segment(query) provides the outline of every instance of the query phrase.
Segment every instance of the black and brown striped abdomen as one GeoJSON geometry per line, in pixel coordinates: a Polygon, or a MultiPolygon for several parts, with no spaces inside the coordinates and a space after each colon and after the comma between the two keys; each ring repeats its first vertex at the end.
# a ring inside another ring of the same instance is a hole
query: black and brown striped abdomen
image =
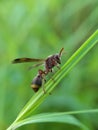
{"type": "Polygon", "coordinates": [[[36,76],[33,80],[31,84],[31,87],[36,93],[42,85],[42,77],[38,75],[39,76],[36,76]]]}

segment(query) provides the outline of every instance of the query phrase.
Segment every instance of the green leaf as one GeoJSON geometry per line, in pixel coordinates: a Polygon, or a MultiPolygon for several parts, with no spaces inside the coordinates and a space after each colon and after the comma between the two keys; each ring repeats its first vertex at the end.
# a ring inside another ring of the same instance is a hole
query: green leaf
{"type": "Polygon", "coordinates": [[[98,43],[98,30],[96,30],[94,34],[85,42],[82,45],[68,60],[61,68],[61,69],[56,72],[53,77],[53,78],[55,81],[54,83],[52,79],[51,79],[45,84],[45,88],[47,92],[48,93],[44,94],[42,89],[39,90],[30,100],[25,106],[20,113],[16,119],[8,130],[10,130],[11,126],[12,128],[14,124],[20,122],[18,121],[23,121],[21,120],[28,118],[26,117],[31,116],[32,112],[44,101],[49,94],[56,86],[69,72],[85,55],[89,52],[94,45],[98,43]]]}
{"type": "Polygon", "coordinates": [[[69,124],[74,125],[81,128],[85,130],[87,130],[89,129],[85,126],[78,120],[73,116],[71,115],[66,115],[66,113],[45,113],[43,114],[39,114],[35,116],[33,116],[29,118],[23,120],[17,123],[13,126],[13,129],[15,129],[23,125],[34,123],[39,123],[50,122],[65,123],[69,124]]]}
{"type": "Polygon", "coordinates": [[[76,111],[66,112],[52,113],[48,113],[38,114],[34,116],[28,117],[30,118],[27,118],[18,122],[13,125],[13,129],[15,129],[23,125],[34,123],[39,123],[48,122],[52,122],[65,123],[77,126],[78,127],[79,127],[84,130],[88,130],[88,128],[77,119],[71,114],[75,114],[90,113],[95,113],[97,112],[98,114],[98,109],[93,109],[95,110],[88,110],[76,111]]]}

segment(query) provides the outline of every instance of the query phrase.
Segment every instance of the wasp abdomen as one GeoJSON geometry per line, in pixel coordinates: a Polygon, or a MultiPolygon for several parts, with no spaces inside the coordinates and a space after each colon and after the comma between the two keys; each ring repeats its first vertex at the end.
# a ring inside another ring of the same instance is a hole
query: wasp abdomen
{"type": "Polygon", "coordinates": [[[34,84],[32,84],[31,87],[34,91],[35,92],[37,92],[39,90],[39,86],[34,84]]]}
{"type": "Polygon", "coordinates": [[[31,84],[32,89],[36,92],[37,92],[42,85],[42,78],[39,74],[38,76],[36,76],[33,80],[31,84]]]}

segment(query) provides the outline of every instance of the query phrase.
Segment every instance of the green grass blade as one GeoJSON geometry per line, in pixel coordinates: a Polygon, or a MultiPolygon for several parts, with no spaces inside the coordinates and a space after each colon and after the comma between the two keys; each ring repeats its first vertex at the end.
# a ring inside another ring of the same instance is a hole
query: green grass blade
{"type": "MultiPolygon", "coordinates": [[[[90,109],[92,110],[82,110],[78,111],[64,112],[52,113],[48,113],[38,114],[34,116],[32,116],[30,117],[15,123],[12,128],[13,129],[15,129],[19,127],[27,124],[36,123],[51,122],[65,123],[69,124],[74,125],[81,128],[83,130],[88,130],[88,128],[73,116],[71,115],[74,114],[84,114],[82,113],[86,114],[90,113],[94,114],[92,113],[98,113],[98,109],[92,109],[94,110],[90,109]]],[[[8,129],[10,130],[10,128],[8,129]]]]}
{"type": "Polygon", "coordinates": [[[71,114],[80,114],[87,113],[85,114],[90,113],[95,113],[97,112],[98,114],[98,109],[93,109],[95,110],[86,110],[78,111],[64,112],[52,113],[48,113],[38,114],[34,116],[32,116],[23,120],[18,122],[19,123],[14,124],[13,129],[15,129],[23,125],[35,123],[52,122],[65,123],[69,124],[74,125],[81,128],[83,130],[89,130],[88,128],[77,119],[71,114]]]}
{"type": "Polygon", "coordinates": [[[45,86],[47,93],[48,94],[43,94],[43,92],[41,88],[30,100],[25,106],[20,113],[13,124],[17,122],[18,121],[20,121],[31,115],[31,114],[45,99],[49,94],[49,92],[51,92],[56,86],[68,73],[77,63],[81,60],[94,45],[98,43],[98,30],[96,30],[92,36],[85,42],[84,43],[68,60],[58,72],[57,71],[53,77],[55,81],[54,83],[51,79],[45,84],[45,86]]]}
{"type": "Polygon", "coordinates": [[[23,125],[35,123],[39,123],[52,122],[65,123],[69,124],[74,125],[81,128],[83,130],[87,130],[89,129],[85,126],[77,119],[73,116],[71,115],[67,115],[64,113],[43,113],[45,114],[41,114],[34,116],[30,117],[21,121],[17,123],[13,126],[13,129],[15,129],[23,125]]]}

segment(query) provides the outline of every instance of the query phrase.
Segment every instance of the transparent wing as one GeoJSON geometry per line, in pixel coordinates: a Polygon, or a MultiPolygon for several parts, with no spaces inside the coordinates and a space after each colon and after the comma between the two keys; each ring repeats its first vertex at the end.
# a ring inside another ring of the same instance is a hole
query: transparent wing
{"type": "Polygon", "coordinates": [[[34,65],[29,67],[28,69],[31,70],[31,69],[39,66],[44,64],[43,61],[42,63],[36,64],[34,65]]]}

